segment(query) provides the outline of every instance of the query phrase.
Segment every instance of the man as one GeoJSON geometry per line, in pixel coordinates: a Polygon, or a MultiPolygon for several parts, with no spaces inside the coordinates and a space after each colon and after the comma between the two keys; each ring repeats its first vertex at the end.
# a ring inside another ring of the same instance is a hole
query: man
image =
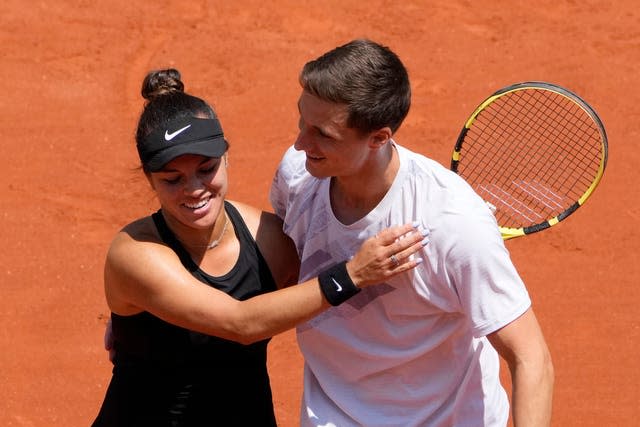
{"type": "Polygon", "coordinates": [[[515,426],[549,426],[553,384],[553,369],[546,343],[531,307],[529,296],[511,261],[490,210],[461,178],[433,161],[403,148],[392,139],[409,110],[411,94],[406,68],[390,49],[368,40],[356,40],[331,51],[305,65],[299,78],[303,90],[298,102],[300,131],[294,146],[287,151],[275,177],[270,195],[275,212],[284,219],[284,231],[294,240],[301,258],[300,279],[305,280],[332,264],[349,258],[363,240],[390,225],[416,221],[431,232],[422,256],[424,262],[413,271],[364,290],[345,303],[298,327],[298,340],[305,362],[301,426],[505,426],[509,416],[509,401],[499,379],[499,355],[507,361],[512,375],[513,418],[515,426]]]}

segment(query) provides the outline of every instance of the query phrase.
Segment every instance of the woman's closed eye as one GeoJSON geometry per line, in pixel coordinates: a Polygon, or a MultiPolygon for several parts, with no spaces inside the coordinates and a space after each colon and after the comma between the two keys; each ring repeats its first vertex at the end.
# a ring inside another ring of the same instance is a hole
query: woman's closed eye
{"type": "Polygon", "coordinates": [[[162,181],[170,185],[174,185],[179,183],[181,179],[180,176],[176,176],[174,177],[166,177],[162,179],[162,181]]]}

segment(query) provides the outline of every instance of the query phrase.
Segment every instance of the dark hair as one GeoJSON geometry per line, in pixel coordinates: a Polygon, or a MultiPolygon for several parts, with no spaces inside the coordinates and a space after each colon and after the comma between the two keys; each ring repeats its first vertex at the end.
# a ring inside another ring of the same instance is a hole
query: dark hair
{"type": "Polygon", "coordinates": [[[141,144],[148,135],[171,120],[189,117],[217,118],[213,108],[203,100],[184,92],[184,87],[179,71],[175,69],[164,69],[149,72],[144,79],[141,90],[141,94],[147,101],[139,119],[136,134],[136,143],[141,144]]]}
{"type": "Polygon", "coordinates": [[[347,126],[364,132],[368,132],[389,126],[394,133],[399,128],[409,111],[411,100],[411,89],[407,71],[397,55],[387,47],[366,39],[357,39],[330,51],[316,59],[305,64],[298,79],[303,89],[320,98],[328,101],[347,105],[349,116],[347,120],[347,126]]]}

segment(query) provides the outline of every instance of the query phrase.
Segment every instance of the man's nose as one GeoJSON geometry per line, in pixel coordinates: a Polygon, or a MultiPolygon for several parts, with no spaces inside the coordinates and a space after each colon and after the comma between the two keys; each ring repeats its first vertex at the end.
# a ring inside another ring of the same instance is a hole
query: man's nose
{"type": "Polygon", "coordinates": [[[304,127],[301,127],[296,140],[294,144],[294,148],[299,151],[303,151],[309,148],[310,140],[308,133],[304,127]]]}

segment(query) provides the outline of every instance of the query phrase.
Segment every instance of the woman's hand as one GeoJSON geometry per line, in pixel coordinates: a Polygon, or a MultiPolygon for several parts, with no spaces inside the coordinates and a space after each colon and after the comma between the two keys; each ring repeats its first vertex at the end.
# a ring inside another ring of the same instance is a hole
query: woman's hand
{"type": "Polygon", "coordinates": [[[346,268],[351,280],[359,287],[364,287],[384,281],[389,278],[398,274],[414,268],[422,262],[422,258],[411,257],[429,242],[427,230],[419,230],[415,224],[405,224],[405,225],[388,228],[365,241],[351,260],[347,262],[346,268]]]}

